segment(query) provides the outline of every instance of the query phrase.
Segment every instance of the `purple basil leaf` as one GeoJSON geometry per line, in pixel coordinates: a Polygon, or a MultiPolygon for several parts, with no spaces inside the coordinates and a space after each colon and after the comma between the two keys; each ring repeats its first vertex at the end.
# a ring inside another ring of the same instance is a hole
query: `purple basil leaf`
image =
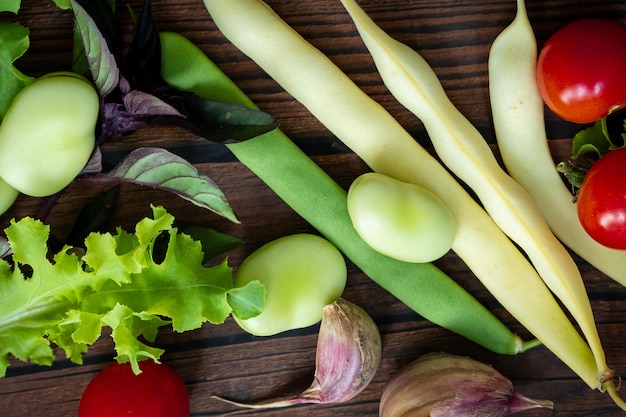
{"type": "Polygon", "coordinates": [[[124,96],[123,101],[124,106],[129,113],[131,115],[136,118],[147,118],[159,116],[169,116],[184,117],[181,113],[172,106],[166,103],[160,99],[150,94],[135,90],[133,90],[124,96]]]}
{"type": "Polygon", "coordinates": [[[162,148],[138,148],[130,153],[122,162],[109,172],[101,176],[97,181],[112,179],[121,182],[127,182],[168,191],[200,207],[208,209],[234,222],[239,223],[225,196],[213,180],[198,171],[194,166],[184,159],[162,148]]]}
{"type": "Polygon", "coordinates": [[[102,172],[102,153],[100,147],[96,147],[90,158],[85,166],[82,170],[79,175],[87,174],[92,175],[102,172]]]}
{"type": "MultiPolygon", "coordinates": [[[[152,16],[151,2],[146,0],[136,26],[133,39],[127,55],[123,72],[133,89],[147,92],[155,95],[179,110],[184,114],[185,119],[170,119],[169,122],[176,123],[186,128],[196,134],[214,142],[241,141],[252,138],[276,128],[277,124],[276,120],[268,114],[243,106],[210,101],[193,94],[183,92],[167,87],[160,74],[161,64],[161,48],[158,28],[152,16]]],[[[160,115],[155,112],[155,116],[172,116],[164,113],[160,115]]]]}
{"type": "Polygon", "coordinates": [[[120,191],[119,185],[117,185],[92,199],[86,203],[80,211],[75,221],[71,230],[66,239],[65,243],[74,246],[83,247],[85,239],[92,232],[101,232],[107,226],[116,206],[120,191]]]}
{"type": "Polygon", "coordinates": [[[124,77],[129,80],[134,89],[148,91],[165,83],[160,74],[161,62],[161,51],[159,34],[158,29],[152,15],[151,3],[149,0],[145,0],[142,10],[135,27],[132,41],[127,53],[123,69],[124,77]]]}
{"type": "Polygon", "coordinates": [[[275,129],[278,125],[277,119],[266,113],[240,105],[209,100],[190,93],[174,90],[164,89],[167,93],[159,92],[159,96],[179,109],[187,118],[174,121],[194,133],[206,139],[216,142],[230,142],[245,141],[275,129]]]}
{"type": "Polygon", "coordinates": [[[143,118],[137,118],[128,112],[122,104],[112,103],[104,103],[102,106],[102,131],[100,135],[99,144],[108,138],[119,135],[133,132],[146,126],[148,122],[143,118]]]}
{"type": "MultiPolygon", "coordinates": [[[[131,133],[146,126],[151,121],[157,118],[166,117],[170,117],[185,118],[176,108],[156,97],[150,94],[135,90],[133,90],[123,95],[123,104],[111,103],[104,103],[102,106],[102,131],[100,143],[107,138],[123,134],[131,133]]],[[[119,83],[124,93],[126,84],[124,78],[119,83]]]]}
{"type": "Polygon", "coordinates": [[[77,0],[70,0],[76,21],[76,27],[82,38],[85,52],[93,80],[100,94],[103,98],[109,95],[118,85],[120,77],[116,59],[109,42],[103,33],[106,33],[108,37],[113,37],[114,30],[103,23],[100,25],[111,30],[103,32],[103,28],[98,26],[95,17],[106,23],[107,19],[102,15],[107,13],[105,10],[112,14],[110,7],[96,7],[96,5],[102,3],[102,0],[98,1],[88,0],[79,3],[77,0]],[[83,3],[87,7],[95,9],[90,11],[83,7],[83,3]]]}
{"type": "Polygon", "coordinates": [[[0,237],[0,259],[2,259],[12,254],[12,250],[8,241],[8,239],[4,237],[0,237]]]}

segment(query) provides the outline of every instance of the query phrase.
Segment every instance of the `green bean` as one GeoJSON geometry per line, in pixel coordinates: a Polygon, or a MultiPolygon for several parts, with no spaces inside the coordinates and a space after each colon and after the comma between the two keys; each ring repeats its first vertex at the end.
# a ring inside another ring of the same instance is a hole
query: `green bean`
{"type": "MultiPolygon", "coordinates": [[[[246,166],[262,180],[298,214],[306,220],[368,276],[402,302],[429,321],[463,336],[492,351],[504,354],[515,354],[537,344],[534,340],[524,342],[465,290],[442,271],[430,263],[421,264],[401,262],[378,253],[366,244],[352,227],[347,208],[347,193],[279,129],[244,142],[227,145],[229,150],[246,166]]],[[[162,33],[163,75],[166,81],[179,89],[193,91],[205,97],[215,99],[220,98],[239,104],[256,107],[199,49],[181,35],[170,33],[162,33]]]]}

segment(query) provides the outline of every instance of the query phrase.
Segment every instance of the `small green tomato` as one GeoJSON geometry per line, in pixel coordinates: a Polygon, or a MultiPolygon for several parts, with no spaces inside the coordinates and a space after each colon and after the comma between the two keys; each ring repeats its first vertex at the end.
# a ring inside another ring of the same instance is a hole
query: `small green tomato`
{"type": "Polygon", "coordinates": [[[97,92],[87,80],[74,73],[60,72],[43,76],[27,86],[14,98],[0,125],[0,175],[7,183],[20,192],[31,196],[40,197],[54,194],[67,186],[82,170],[93,151],[95,143],[95,128],[99,111],[99,98],[97,92]]]}
{"type": "Polygon", "coordinates": [[[348,211],[354,228],[367,244],[380,253],[402,261],[420,263],[433,261],[443,256],[451,249],[456,233],[456,223],[450,210],[440,199],[431,192],[417,185],[406,183],[378,173],[366,173],[357,178],[352,184],[348,193],[348,211]]]}
{"type": "Polygon", "coordinates": [[[0,215],[6,212],[13,204],[17,198],[19,194],[19,192],[8,184],[0,177],[0,215]]]}
{"type": "Polygon", "coordinates": [[[311,326],[321,320],[324,306],[332,303],[342,295],[347,281],[347,268],[342,254],[328,240],[315,235],[303,233],[286,236],[267,243],[248,256],[241,264],[235,276],[235,286],[242,286],[253,280],[259,280],[265,285],[267,294],[265,307],[258,316],[246,320],[236,319],[241,328],[251,334],[259,336],[268,336],[289,330],[311,326]]]}

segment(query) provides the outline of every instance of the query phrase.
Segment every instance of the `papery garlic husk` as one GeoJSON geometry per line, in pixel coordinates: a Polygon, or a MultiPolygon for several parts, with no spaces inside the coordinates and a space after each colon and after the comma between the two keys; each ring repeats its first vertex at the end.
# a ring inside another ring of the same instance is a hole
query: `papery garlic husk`
{"type": "Polygon", "coordinates": [[[381,397],[379,412],[379,417],[499,417],[534,408],[553,408],[553,401],[529,399],[515,391],[512,382],[490,366],[470,358],[443,353],[430,353],[419,358],[405,367],[388,382],[381,397]]]}
{"type": "Polygon", "coordinates": [[[212,397],[241,407],[254,408],[275,408],[307,403],[327,404],[344,402],[353,398],[363,391],[373,378],[380,364],[382,353],[382,340],[377,326],[370,316],[360,307],[339,297],[335,302],[324,307],[318,338],[316,352],[316,366],[313,383],[297,397],[269,402],[253,404],[248,404],[224,399],[220,397],[212,397]]]}

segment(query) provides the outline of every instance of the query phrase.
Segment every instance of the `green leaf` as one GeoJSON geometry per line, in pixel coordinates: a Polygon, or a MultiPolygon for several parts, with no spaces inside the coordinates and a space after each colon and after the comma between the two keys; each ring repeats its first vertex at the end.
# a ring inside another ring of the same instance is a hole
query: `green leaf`
{"type": "Polygon", "coordinates": [[[203,262],[206,263],[210,261],[214,258],[227,252],[238,248],[242,243],[241,239],[218,231],[214,229],[206,227],[191,225],[190,226],[184,225],[179,227],[182,232],[189,235],[195,240],[201,242],[204,253],[204,258],[203,262]]]}
{"type": "Polygon", "coordinates": [[[253,281],[241,288],[235,288],[230,291],[228,295],[228,302],[233,311],[234,315],[241,319],[248,319],[256,316],[261,313],[266,301],[266,290],[264,285],[259,281],[253,281]]]}
{"type": "Polygon", "coordinates": [[[2,23],[0,26],[0,121],[3,117],[16,94],[25,86],[31,82],[33,78],[24,75],[13,66],[14,62],[26,52],[29,46],[29,30],[18,23],[2,23]]]}
{"type": "Polygon", "coordinates": [[[138,336],[144,336],[149,341],[154,341],[158,328],[168,323],[155,316],[143,313],[137,313],[125,306],[118,304],[103,317],[102,321],[112,329],[112,336],[115,342],[115,348],[117,352],[117,360],[120,362],[130,362],[133,370],[136,374],[140,373],[138,362],[144,359],[152,359],[157,361],[164,351],[161,349],[149,346],[138,339],[138,336]]]}
{"type": "Polygon", "coordinates": [[[57,6],[58,7],[62,9],[68,9],[71,7],[70,2],[70,0],[53,0],[54,2],[57,6]]]}
{"type": "Polygon", "coordinates": [[[0,347],[0,376],[4,375],[7,363],[6,359],[10,353],[21,360],[47,365],[51,363],[54,357],[47,335],[50,329],[63,319],[67,311],[76,306],[78,299],[94,282],[94,278],[82,270],[81,263],[76,256],[69,254],[66,248],[54,256],[52,263],[48,258],[47,240],[49,235],[49,228],[38,221],[25,217],[18,222],[12,221],[6,232],[16,265],[12,268],[7,261],[0,261],[0,347]]]}
{"type": "Polygon", "coordinates": [[[13,264],[0,258],[0,377],[5,374],[10,355],[25,361],[49,366],[54,359],[53,344],[63,349],[72,362],[81,363],[83,354],[99,336],[105,326],[111,327],[118,361],[130,361],[135,371],[139,372],[137,364],[142,359],[158,360],[163,351],[147,344],[154,342],[161,327],[170,325],[178,332],[195,329],[208,322],[216,324],[223,323],[230,314],[248,317],[259,313],[264,303],[265,287],[257,282],[238,289],[234,287],[232,271],[225,260],[213,267],[205,267],[202,244],[173,227],[174,217],[161,207],[153,207],[153,217],[138,221],[133,234],[118,228],[116,234],[92,232],[85,241],[84,257],[75,256],[76,248],[67,246],[51,257],[48,245],[49,227],[38,221],[28,217],[12,222],[5,232],[13,254],[13,264]],[[157,239],[164,235],[170,236],[164,258],[155,263],[153,252],[157,239]]]}
{"type": "Polygon", "coordinates": [[[81,312],[76,310],[70,310],[66,318],[62,320],[48,331],[48,340],[65,350],[65,354],[73,363],[82,364],[82,356],[88,349],[88,345],[93,343],[99,336],[102,329],[101,316],[99,315],[81,312]]]}
{"type": "Polygon", "coordinates": [[[595,123],[593,126],[586,128],[578,132],[574,137],[572,143],[572,158],[575,159],[585,153],[593,152],[600,156],[609,151],[613,144],[612,143],[609,136],[606,124],[606,118],[603,118],[595,123]]]}
{"type": "Polygon", "coordinates": [[[11,12],[17,14],[20,8],[21,2],[21,0],[0,0],[0,12],[11,12]]]}
{"type": "Polygon", "coordinates": [[[171,231],[168,251],[163,262],[158,265],[146,257],[146,265],[139,273],[133,274],[131,282],[121,286],[111,283],[102,287],[99,292],[85,298],[84,307],[89,311],[96,311],[103,307],[112,308],[117,302],[129,307],[134,311],[141,311],[171,318],[174,330],[181,332],[197,328],[207,321],[216,324],[222,323],[231,312],[227,299],[227,292],[233,288],[231,268],[224,262],[208,269],[202,266],[203,255],[201,245],[187,236],[171,231]]]}
{"type": "Polygon", "coordinates": [[[234,222],[239,223],[223,192],[218,187],[213,180],[199,172],[194,166],[184,159],[161,148],[138,148],[130,153],[119,165],[109,172],[103,175],[104,177],[156,188],[168,191],[196,205],[210,210],[234,222]]]}

